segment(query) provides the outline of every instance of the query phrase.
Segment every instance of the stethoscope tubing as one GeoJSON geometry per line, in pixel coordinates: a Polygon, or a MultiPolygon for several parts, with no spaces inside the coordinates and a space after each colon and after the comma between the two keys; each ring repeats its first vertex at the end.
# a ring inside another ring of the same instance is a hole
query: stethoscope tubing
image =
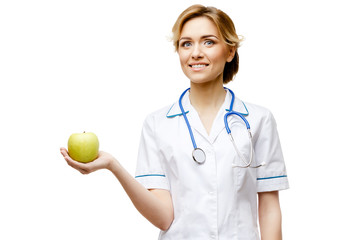
{"type": "MultiPolygon", "coordinates": [[[[239,157],[245,165],[237,165],[233,164],[233,167],[249,168],[247,167],[257,168],[264,165],[266,163],[262,163],[254,167],[250,166],[253,160],[253,152],[254,152],[252,140],[252,136],[249,123],[246,119],[241,113],[233,111],[233,108],[235,96],[232,90],[225,87],[223,88],[228,90],[232,96],[229,110],[224,116],[224,122],[226,130],[235,149],[239,157]],[[247,162],[244,157],[238,149],[236,145],[233,137],[227,120],[229,115],[235,115],[241,118],[245,124],[248,131],[249,137],[250,147],[251,145],[250,154],[250,160],[247,162]]],[[[190,90],[188,87],[181,95],[179,99],[179,106],[183,117],[186,123],[194,149],[192,154],[194,161],[199,164],[203,164],[205,162],[206,158],[205,152],[200,148],[198,148],[192,131],[191,126],[185,112],[182,104],[182,100],[186,92],[190,90]],[[200,160],[195,156],[200,156],[201,159],[200,160]]]]}
{"type": "Polygon", "coordinates": [[[228,90],[232,96],[232,97],[229,110],[224,116],[224,121],[227,132],[229,135],[231,132],[231,131],[229,127],[227,119],[229,115],[236,115],[240,117],[244,122],[246,126],[247,129],[250,130],[250,125],[248,121],[246,119],[241,113],[233,111],[233,107],[235,96],[232,90],[224,87],[224,88],[228,90]]]}
{"type": "Polygon", "coordinates": [[[197,149],[197,145],[192,131],[191,128],[191,126],[185,112],[182,104],[182,100],[187,91],[188,91],[191,89],[189,88],[185,90],[181,95],[179,99],[179,106],[182,113],[182,115],[186,123],[189,130],[189,132],[194,149],[197,149]]]}

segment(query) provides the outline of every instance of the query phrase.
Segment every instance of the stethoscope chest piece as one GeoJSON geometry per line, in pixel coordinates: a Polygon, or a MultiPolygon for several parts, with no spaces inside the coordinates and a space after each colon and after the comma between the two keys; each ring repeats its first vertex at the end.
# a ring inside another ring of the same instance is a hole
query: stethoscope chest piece
{"type": "Polygon", "coordinates": [[[199,164],[203,164],[205,162],[206,158],[205,152],[200,148],[195,148],[192,153],[193,160],[197,163],[199,164]]]}

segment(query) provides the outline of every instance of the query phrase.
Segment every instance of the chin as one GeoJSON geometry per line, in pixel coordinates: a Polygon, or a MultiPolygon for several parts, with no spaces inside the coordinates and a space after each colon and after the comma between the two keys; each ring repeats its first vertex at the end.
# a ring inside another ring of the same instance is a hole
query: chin
{"type": "Polygon", "coordinates": [[[191,84],[205,84],[209,82],[211,82],[211,81],[204,79],[190,79],[191,84]]]}
{"type": "Polygon", "coordinates": [[[214,83],[220,81],[222,84],[223,80],[222,82],[222,77],[215,78],[203,77],[191,77],[193,78],[188,77],[192,85],[193,84],[203,84],[214,83]],[[208,80],[211,79],[213,80],[208,80]]]}

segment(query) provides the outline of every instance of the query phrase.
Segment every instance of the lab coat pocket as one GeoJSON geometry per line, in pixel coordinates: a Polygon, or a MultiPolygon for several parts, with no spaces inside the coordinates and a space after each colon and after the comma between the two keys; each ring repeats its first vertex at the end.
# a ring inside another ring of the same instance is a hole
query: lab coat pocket
{"type": "Polygon", "coordinates": [[[256,169],[254,168],[248,168],[234,167],[233,172],[234,170],[234,175],[235,181],[234,179],[235,187],[235,191],[244,193],[249,192],[256,190],[256,169]]]}
{"type": "Polygon", "coordinates": [[[245,176],[246,169],[235,165],[233,165],[233,169],[234,179],[235,184],[237,187],[241,187],[245,180],[244,178],[245,176]]]}
{"type": "Polygon", "coordinates": [[[234,151],[234,156],[232,162],[233,171],[234,171],[235,182],[237,186],[241,186],[245,180],[244,180],[247,170],[247,168],[243,168],[248,165],[251,160],[251,145],[249,141],[247,130],[243,127],[238,124],[234,123],[232,127],[233,136],[232,149],[233,153],[234,151]]]}

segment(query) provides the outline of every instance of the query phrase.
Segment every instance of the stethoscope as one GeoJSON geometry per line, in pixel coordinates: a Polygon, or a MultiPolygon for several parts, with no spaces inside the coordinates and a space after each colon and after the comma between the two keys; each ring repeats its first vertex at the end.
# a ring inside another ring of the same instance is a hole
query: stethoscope
{"type": "MultiPolygon", "coordinates": [[[[235,96],[232,90],[224,87],[226,89],[230,92],[232,97],[229,110],[224,116],[224,122],[226,130],[234,147],[237,154],[244,164],[245,165],[237,165],[233,163],[233,167],[237,167],[246,168],[250,167],[253,168],[257,168],[266,164],[263,162],[259,165],[255,166],[251,166],[253,161],[254,151],[252,140],[252,136],[250,128],[250,125],[244,116],[240,113],[233,110],[235,96]],[[245,124],[247,129],[249,138],[250,146],[250,160],[247,162],[245,158],[238,149],[236,145],[230,129],[228,123],[228,119],[227,121],[229,115],[235,115],[241,118],[245,124]]],[[[194,161],[199,164],[203,164],[206,160],[206,155],[204,151],[200,148],[198,148],[189,122],[185,112],[183,108],[182,101],[183,97],[190,88],[187,88],[181,95],[179,99],[179,106],[181,110],[182,114],[187,125],[192,142],[194,148],[192,152],[192,156],[194,161]]]]}

